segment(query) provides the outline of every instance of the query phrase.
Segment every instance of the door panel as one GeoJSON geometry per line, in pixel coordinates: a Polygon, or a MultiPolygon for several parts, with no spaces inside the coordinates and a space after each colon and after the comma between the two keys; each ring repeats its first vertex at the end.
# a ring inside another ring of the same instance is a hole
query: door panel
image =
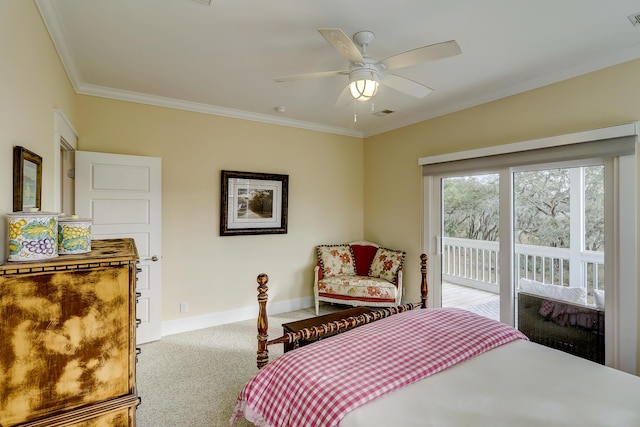
{"type": "Polygon", "coordinates": [[[93,189],[98,190],[111,190],[140,191],[147,192],[151,190],[151,184],[149,181],[149,170],[143,165],[130,166],[94,164],[92,169],[93,189]]]}
{"type": "Polygon", "coordinates": [[[119,238],[128,237],[134,239],[140,258],[137,288],[139,295],[137,306],[137,317],[141,322],[137,330],[137,344],[161,339],[161,162],[160,158],[90,152],[76,151],[76,213],[82,217],[92,218],[92,237],[96,239],[119,238]]]}
{"type": "Polygon", "coordinates": [[[93,200],[91,209],[94,214],[94,224],[103,226],[126,225],[128,224],[139,225],[149,224],[150,218],[150,209],[148,200],[130,200],[107,199],[103,200],[93,200]]]}

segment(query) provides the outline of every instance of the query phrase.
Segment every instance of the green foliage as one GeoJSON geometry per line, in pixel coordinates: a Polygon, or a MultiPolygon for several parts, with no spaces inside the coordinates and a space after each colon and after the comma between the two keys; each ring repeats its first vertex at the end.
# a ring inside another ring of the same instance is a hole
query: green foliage
{"type": "MultiPolygon", "coordinates": [[[[570,198],[570,168],[519,172],[514,174],[515,235],[518,243],[565,248],[570,247],[570,217],[571,213],[570,198]]],[[[479,240],[497,241],[499,229],[499,176],[495,174],[447,178],[443,180],[443,200],[444,236],[455,237],[479,240]]],[[[583,167],[585,199],[585,249],[596,251],[604,249],[604,166],[583,167]]]]}
{"type": "Polygon", "coordinates": [[[514,173],[514,194],[516,242],[544,246],[566,248],[570,246],[570,186],[568,169],[556,169],[552,170],[543,170],[514,173]]]}
{"type": "Polygon", "coordinates": [[[497,241],[499,231],[498,210],[499,206],[498,191],[498,174],[448,178],[443,181],[444,236],[491,241],[497,241]]]}

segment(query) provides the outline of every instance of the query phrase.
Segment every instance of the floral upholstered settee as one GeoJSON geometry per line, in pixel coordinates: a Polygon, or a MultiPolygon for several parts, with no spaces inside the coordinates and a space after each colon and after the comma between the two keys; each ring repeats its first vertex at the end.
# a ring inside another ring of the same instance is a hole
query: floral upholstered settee
{"type": "Polygon", "coordinates": [[[383,248],[371,242],[362,241],[348,244],[320,245],[316,248],[318,261],[314,271],[314,291],[316,315],[319,315],[319,301],[357,306],[388,307],[400,304],[402,295],[402,270],[405,257],[405,251],[383,248]]]}

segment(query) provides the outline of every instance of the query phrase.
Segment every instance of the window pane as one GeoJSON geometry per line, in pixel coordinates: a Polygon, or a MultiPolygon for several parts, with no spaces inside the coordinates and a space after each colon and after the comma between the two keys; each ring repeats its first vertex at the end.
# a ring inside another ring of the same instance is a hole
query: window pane
{"type": "Polygon", "coordinates": [[[514,173],[515,219],[516,243],[549,247],[568,248],[570,244],[570,186],[568,169],[552,169],[514,173]]]}
{"type": "Polygon", "coordinates": [[[499,174],[450,177],[442,179],[443,238],[442,243],[442,306],[463,308],[485,316],[499,320],[500,315],[499,302],[498,238],[499,228],[499,174]]]}

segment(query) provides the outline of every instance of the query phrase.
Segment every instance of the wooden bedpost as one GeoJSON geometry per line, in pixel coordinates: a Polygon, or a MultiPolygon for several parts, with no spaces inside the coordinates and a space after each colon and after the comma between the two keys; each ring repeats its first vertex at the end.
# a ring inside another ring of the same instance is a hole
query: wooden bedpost
{"type": "Polygon", "coordinates": [[[267,284],[269,279],[266,274],[262,273],[257,276],[258,289],[258,294],[257,298],[259,306],[259,310],[257,324],[258,333],[257,338],[258,342],[257,361],[257,366],[259,369],[268,363],[269,357],[267,345],[268,337],[268,318],[266,310],[266,305],[268,298],[268,293],[267,295],[268,288],[267,284]]]}
{"type": "Polygon", "coordinates": [[[420,255],[421,263],[421,273],[422,277],[421,284],[421,308],[427,308],[428,302],[428,291],[429,293],[428,287],[427,276],[428,266],[427,264],[428,256],[424,253],[420,255]]]}

